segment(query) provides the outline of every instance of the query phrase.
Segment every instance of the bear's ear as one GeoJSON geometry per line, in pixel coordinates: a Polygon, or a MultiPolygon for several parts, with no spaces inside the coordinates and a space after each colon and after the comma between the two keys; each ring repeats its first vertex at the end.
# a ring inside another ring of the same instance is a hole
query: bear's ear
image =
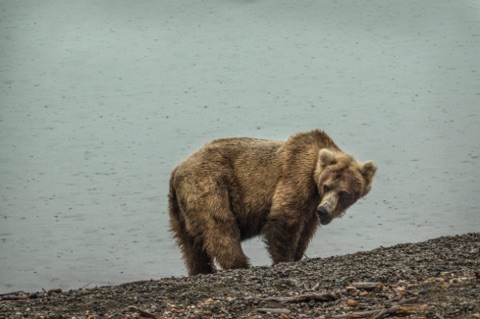
{"type": "Polygon", "coordinates": [[[363,175],[368,182],[372,182],[371,181],[376,172],[377,168],[376,164],[372,161],[365,161],[367,162],[363,163],[360,169],[361,174],[363,175]]]}
{"type": "Polygon", "coordinates": [[[319,160],[321,165],[324,166],[325,166],[336,163],[335,162],[335,156],[333,152],[325,148],[324,148],[319,151],[319,160]]]}

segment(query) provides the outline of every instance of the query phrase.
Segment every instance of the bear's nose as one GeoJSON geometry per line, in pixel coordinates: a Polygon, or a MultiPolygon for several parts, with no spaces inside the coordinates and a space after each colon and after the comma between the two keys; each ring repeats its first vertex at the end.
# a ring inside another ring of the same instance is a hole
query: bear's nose
{"type": "Polygon", "coordinates": [[[321,206],[317,208],[317,214],[320,220],[320,223],[323,225],[330,223],[331,219],[332,219],[325,207],[321,206]]]}

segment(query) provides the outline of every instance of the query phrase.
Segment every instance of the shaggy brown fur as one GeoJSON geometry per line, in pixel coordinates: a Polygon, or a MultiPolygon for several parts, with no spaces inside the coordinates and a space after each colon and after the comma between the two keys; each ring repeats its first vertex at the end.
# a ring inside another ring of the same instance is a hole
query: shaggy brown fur
{"type": "Polygon", "coordinates": [[[249,262],[241,247],[241,241],[262,234],[274,263],[294,261],[301,259],[319,223],[327,224],[334,218],[342,215],[349,206],[369,192],[376,167],[372,161],[361,164],[338,148],[325,132],[318,130],[293,135],[285,142],[248,138],[229,138],[212,141],[179,164],[172,174],[170,182],[169,205],[170,224],[184,257],[190,275],[214,272],[214,259],[225,269],[249,267],[249,262]]]}

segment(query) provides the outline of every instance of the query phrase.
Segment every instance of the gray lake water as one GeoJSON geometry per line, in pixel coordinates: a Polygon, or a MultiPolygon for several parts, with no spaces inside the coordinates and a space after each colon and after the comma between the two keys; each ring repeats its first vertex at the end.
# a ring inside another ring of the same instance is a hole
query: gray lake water
{"type": "MultiPolygon", "coordinates": [[[[310,257],[324,257],[442,236],[480,231],[480,4],[474,1],[288,1],[284,0],[150,1],[1,1],[0,10],[0,292],[60,288],[65,289],[187,275],[180,253],[168,230],[167,199],[169,173],[180,161],[214,137],[245,136],[282,140],[293,133],[317,128],[324,129],[343,150],[363,160],[376,160],[379,170],[371,193],[348,210],[346,217],[318,230],[306,254],[310,257]]],[[[260,239],[244,243],[254,265],[268,265],[270,261],[260,239]]]]}

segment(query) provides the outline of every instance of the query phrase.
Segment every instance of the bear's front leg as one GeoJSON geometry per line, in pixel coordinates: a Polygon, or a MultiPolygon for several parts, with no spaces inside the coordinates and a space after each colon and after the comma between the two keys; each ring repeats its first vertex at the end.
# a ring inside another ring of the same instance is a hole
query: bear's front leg
{"type": "Polygon", "coordinates": [[[292,262],[298,260],[298,255],[300,251],[304,251],[307,245],[303,240],[301,235],[305,227],[306,220],[304,214],[306,208],[308,208],[308,195],[311,194],[307,191],[299,192],[299,187],[300,183],[294,179],[286,180],[284,179],[279,181],[275,190],[270,211],[267,217],[266,223],[262,230],[268,250],[274,263],[285,262],[292,262]]]}
{"type": "Polygon", "coordinates": [[[303,258],[305,252],[309,244],[317,229],[319,224],[319,219],[314,212],[309,219],[307,219],[302,229],[295,254],[294,260],[297,261],[303,258]]]}
{"type": "Polygon", "coordinates": [[[295,253],[296,255],[301,229],[301,221],[287,214],[271,214],[268,218],[263,230],[266,245],[274,264],[282,262],[291,262],[295,261],[295,253]]]}

